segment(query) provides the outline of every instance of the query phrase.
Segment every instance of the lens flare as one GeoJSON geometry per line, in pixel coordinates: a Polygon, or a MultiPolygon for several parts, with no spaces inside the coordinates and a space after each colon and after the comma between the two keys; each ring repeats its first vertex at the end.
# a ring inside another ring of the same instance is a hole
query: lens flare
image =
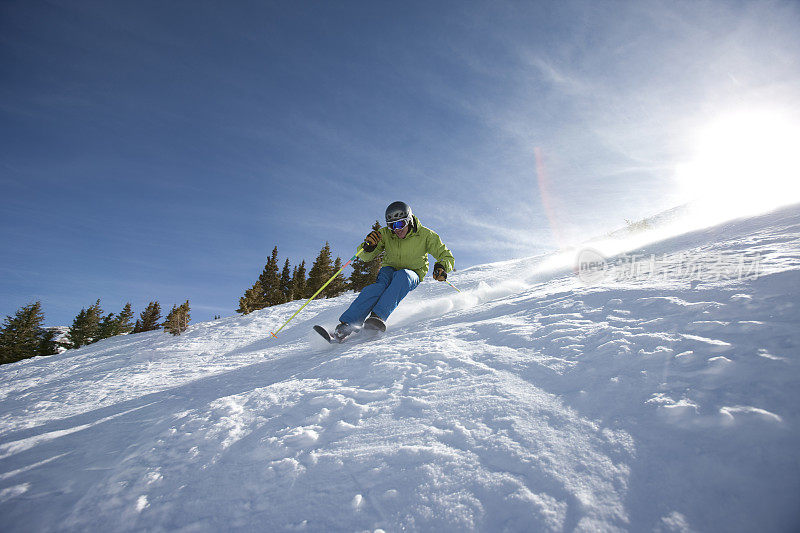
{"type": "Polygon", "coordinates": [[[538,187],[541,201],[555,241],[560,248],[565,247],[566,241],[560,223],[553,195],[551,194],[549,176],[546,169],[543,154],[540,147],[534,147],[534,152],[538,187]]]}

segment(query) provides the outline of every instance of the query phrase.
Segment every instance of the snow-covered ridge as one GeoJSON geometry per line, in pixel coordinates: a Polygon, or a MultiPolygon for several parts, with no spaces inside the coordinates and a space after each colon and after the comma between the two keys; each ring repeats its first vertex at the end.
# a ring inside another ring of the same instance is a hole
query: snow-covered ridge
{"type": "Polygon", "coordinates": [[[7,531],[201,530],[318,531],[402,530],[563,531],[579,530],[682,531],[788,531],[798,526],[800,424],[798,377],[800,257],[800,207],[673,237],[634,252],[677,259],[669,268],[680,274],[681,261],[720,255],[759,257],[759,275],[692,282],[679,276],[642,277],[588,287],[579,281],[568,257],[532,258],[470,268],[450,276],[462,293],[429,279],[407,297],[388,322],[389,330],[377,339],[357,338],[341,346],[326,345],[310,328],[314,322],[332,326],[353,295],[313,302],[274,339],[268,335],[297,310],[298,302],[193,326],[179,338],[156,332],[113,338],[56,357],[27,360],[0,368],[0,506],[7,531]]]}

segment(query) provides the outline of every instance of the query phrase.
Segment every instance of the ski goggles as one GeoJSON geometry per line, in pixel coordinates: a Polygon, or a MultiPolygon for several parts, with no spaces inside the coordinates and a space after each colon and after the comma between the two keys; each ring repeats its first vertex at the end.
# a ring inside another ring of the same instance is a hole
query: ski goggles
{"type": "Polygon", "coordinates": [[[387,222],[388,228],[392,230],[398,230],[402,229],[408,225],[411,221],[411,217],[391,222],[387,222]]]}

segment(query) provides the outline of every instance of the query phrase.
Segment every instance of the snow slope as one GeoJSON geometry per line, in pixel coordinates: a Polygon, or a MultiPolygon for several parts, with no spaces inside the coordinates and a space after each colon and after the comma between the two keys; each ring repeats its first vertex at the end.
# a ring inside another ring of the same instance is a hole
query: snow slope
{"type": "Polygon", "coordinates": [[[556,255],[474,267],[450,276],[463,293],[427,280],[400,305],[383,336],[330,347],[309,330],[314,322],[332,326],[353,295],[311,303],[275,340],[268,335],[297,310],[298,302],[193,326],[180,338],[157,332],[115,338],[49,358],[38,358],[0,367],[0,508],[4,531],[314,531],[429,530],[458,531],[788,531],[800,529],[800,403],[799,370],[800,207],[683,235],[637,250],[641,254],[664,254],[660,274],[585,286],[556,255]],[[760,275],[689,281],[685,264],[705,266],[711,257],[744,258],[760,257],[760,275]]]}

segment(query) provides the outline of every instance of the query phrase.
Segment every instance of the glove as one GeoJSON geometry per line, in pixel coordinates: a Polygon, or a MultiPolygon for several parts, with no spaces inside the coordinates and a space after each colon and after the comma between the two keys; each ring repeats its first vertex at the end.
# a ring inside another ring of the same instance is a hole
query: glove
{"type": "Polygon", "coordinates": [[[447,273],[445,268],[442,264],[437,262],[434,266],[433,273],[433,278],[438,281],[445,281],[447,278],[447,273]]]}
{"type": "Polygon", "coordinates": [[[374,230],[368,234],[362,246],[363,250],[368,253],[373,252],[377,248],[378,244],[381,240],[381,234],[376,230],[374,230]]]}

